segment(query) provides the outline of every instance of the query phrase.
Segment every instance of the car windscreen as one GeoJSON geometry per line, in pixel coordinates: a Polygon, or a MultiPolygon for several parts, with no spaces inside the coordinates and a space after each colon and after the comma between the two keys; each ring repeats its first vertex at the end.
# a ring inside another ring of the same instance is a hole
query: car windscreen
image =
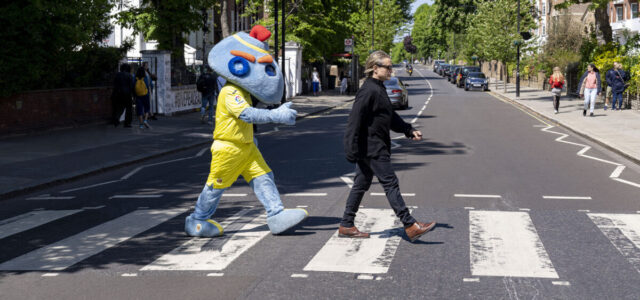
{"type": "Polygon", "coordinates": [[[387,86],[394,86],[398,85],[398,79],[394,77],[393,77],[388,80],[384,81],[384,85],[387,86]]]}
{"type": "Polygon", "coordinates": [[[482,78],[482,79],[486,78],[484,74],[480,72],[472,72],[470,73],[469,73],[468,77],[471,78],[482,78]]]}

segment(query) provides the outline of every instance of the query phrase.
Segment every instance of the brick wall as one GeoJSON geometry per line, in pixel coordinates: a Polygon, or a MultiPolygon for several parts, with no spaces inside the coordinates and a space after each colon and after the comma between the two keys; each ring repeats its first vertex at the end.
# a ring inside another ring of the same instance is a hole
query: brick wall
{"type": "Polygon", "coordinates": [[[24,133],[59,127],[66,127],[108,121],[111,114],[111,87],[98,87],[94,88],[64,89],[35,91],[27,92],[0,99],[0,135],[24,133]]]}

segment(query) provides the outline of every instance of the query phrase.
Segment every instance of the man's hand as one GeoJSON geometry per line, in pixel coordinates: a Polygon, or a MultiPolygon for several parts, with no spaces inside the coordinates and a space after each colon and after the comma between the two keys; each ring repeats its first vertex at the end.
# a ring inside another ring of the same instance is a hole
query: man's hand
{"type": "Polygon", "coordinates": [[[417,141],[422,140],[422,133],[420,131],[416,130],[412,132],[412,138],[411,138],[412,140],[417,141]]]}

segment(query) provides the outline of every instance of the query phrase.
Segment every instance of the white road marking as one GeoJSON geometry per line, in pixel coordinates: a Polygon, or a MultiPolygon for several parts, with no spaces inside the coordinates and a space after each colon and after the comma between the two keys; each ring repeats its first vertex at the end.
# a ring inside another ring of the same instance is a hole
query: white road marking
{"type": "Polygon", "coordinates": [[[358,211],[355,224],[361,231],[370,233],[372,237],[365,239],[339,238],[337,229],[333,235],[309,262],[304,268],[304,271],[319,271],[376,274],[387,273],[401,239],[402,227],[392,209],[381,209],[363,208],[358,211]]]}
{"type": "Polygon", "coordinates": [[[308,274],[297,274],[293,273],[295,274],[291,274],[291,277],[294,278],[308,278],[308,274]]]}
{"type": "Polygon", "coordinates": [[[638,183],[618,178],[622,173],[626,167],[622,164],[591,156],[585,154],[592,147],[582,144],[573,142],[569,142],[564,140],[566,138],[570,135],[559,132],[549,130],[555,126],[548,125],[540,130],[542,131],[559,135],[561,136],[557,138],[556,137],[555,141],[575,146],[582,147],[582,149],[576,153],[576,155],[608,164],[616,166],[616,167],[609,177],[613,180],[630,185],[635,187],[640,188],[640,184],[638,183]]]}
{"type": "MultiPolygon", "coordinates": [[[[415,195],[415,193],[401,193],[401,196],[408,197],[414,197],[415,195]]],[[[374,193],[373,192],[369,194],[372,196],[386,196],[386,194],[384,193],[376,193],[378,192],[374,193]]]]}
{"type": "Polygon", "coordinates": [[[564,286],[570,286],[570,282],[566,281],[553,281],[551,282],[553,285],[564,286]]]}
{"type": "Polygon", "coordinates": [[[100,209],[105,207],[105,205],[99,205],[101,206],[89,207],[84,207],[81,209],[88,210],[95,210],[100,209]]]}
{"type": "Polygon", "coordinates": [[[128,179],[135,174],[143,169],[148,167],[166,164],[190,159],[202,156],[205,150],[204,149],[200,151],[196,155],[192,156],[175,159],[151,164],[143,165],[135,169],[121,177],[121,180],[126,180],[128,179]]]}
{"type": "Polygon", "coordinates": [[[224,273],[209,273],[205,276],[210,277],[220,277],[224,276],[224,273]]]}
{"type": "Polygon", "coordinates": [[[55,277],[59,275],[59,273],[45,273],[40,276],[44,277],[55,277]]]}
{"type": "Polygon", "coordinates": [[[590,213],[588,215],[595,224],[619,251],[631,264],[640,273],[640,215],[634,214],[604,214],[590,213]]]}
{"type": "Polygon", "coordinates": [[[302,208],[306,208],[309,206],[305,205],[299,205],[295,207],[302,208]]]}
{"type": "Polygon", "coordinates": [[[454,197],[461,198],[501,198],[501,196],[499,195],[495,195],[477,194],[454,194],[454,197]]]}
{"type": "Polygon", "coordinates": [[[286,193],[288,194],[284,194],[284,196],[295,197],[314,197],[327,196],[327,193],[286,193]]]}
{"type": "Polygon", "coordinates": [[[391,149],[395,149],[401,147],[402,145],[397,143],[392,140],[391,143],[392,144],[391,149]]]}
{"type": "Polygon", "coordinates": [[[111,180],[113,181],[109,181],[91,185],[82,187],[65,190],[60,192],[61,193],[67,193],[75,191],[87,189],[91,188],[105,185],[121,181],[122,180],[111,180]]]}
{"type": "Polygon", "coordinates": [[[159,198],[163,196],[162,194],[144,194],[142,195],[115,195],[108,198],[111,199],[127,199],[146,198],[159,198]]]}
{"type": "Polygon", "coordinates": [[[125,277],[136,277],[139,275],[136,273],[124,273],[120,276],[125,277]]]}
{"type": "Polygon", "coordinates": [[[196,154],[196,157],[200,157],[204,155],[204,152],[205,154],[207,150],[210,150],[210,147],[206,147],[204,148],[196,154]]]}
{"type": "Polygon", "coordinates": [[[344,182],[348,185],[349,188],[352,188],[353,184],[354,183],[352,179],[348,177],[343,176],[341,177],[340,177],[343,181],[344,182]]]}
{"type": "Polygon", "coordinates": [[[50,245],[30,252],[18,257],[0,264],[0,270],[63,270],[77,263],[129,239],[141,233],[185,212],[189,208],[167,208],[154,210],[137,210],[125,215],[102,224],[50,245]]]}
{"type": "Polygon", "coordinates": [[[372,275],[365,274],[361,274],[357,276],[357,279],[362,280],[373,280],[375,277],[372,275]]]}
{"type": "Polygon", "coordinates": [[[463,282],[478,282],[480,281],[479,278],[463,278],[463,282]]]}
{"type": "Polygon", "coordinates": [[[31,229],[56,220],[76,213],[82,210],[42,210],[30,212],[7,219],[0,221],[0,239],[13,235],[20,232],[26,231],[31,229]]]}
{"type": "Polygon", "coordinates": [[[243,193],[239,193],[233,194],[227,193],[223,193],[222,197],[245,197],[249,194],[243,193]]]}
{"type": "Polygon", "coordinates": [[[39,196],[35,197],[28,198],[25,200],[68,200],[73,199],[76,197],[74,196],[39,196]]]}
{"type": "Polygon", "coordinates": [[[471,274],[475,276],[525,277],[546,278],[559,278],[549,257],[527,212],[485,211],[469,211],[469,223],[471,274]]]}
{"type": "MultiPolygon", "coordinates": [[[[226,237],[202,238],[193,238],[169,253],[162,256],[152,263],[142,268],[143,271],[167,270],[210,271],[219,271],[223,270],[242,254],[253,246],[270,233],[269,229],[266,225],[266,215],[260,215],[252,220],[230,236],[226,237]]],[[[244,210],[225,220],[221,225],[224,229],[250,210],[244,210]]]]}
{"type": "Polygon", "coordinates": [[[583,212],[588,213],[591,211],[587,209],[579,209],[578,212],[583,212]]]}
{"type": "Polygon", "coordinates": [[[464,209],[468,210],[472,210],[476,208],[472,207],[464,207],[464,209]]]}
{"type": "Polygon", "coordinates": [[[519,211],[529,211],[532,209],[526,208],[519,208],[519,211]]]}
{"type": "Polygon", "coordinates": [[[555,199],[572,200],[592,200],[592,197],[588,196],[543,196],[543,199],[555,199]]]}

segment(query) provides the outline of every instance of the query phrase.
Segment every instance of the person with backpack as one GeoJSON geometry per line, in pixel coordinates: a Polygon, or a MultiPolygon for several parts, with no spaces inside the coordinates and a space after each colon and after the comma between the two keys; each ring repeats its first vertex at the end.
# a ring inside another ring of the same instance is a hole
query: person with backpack
{"type": "Polygon", "coordinates": [[[553,67],[553,73],[549,80],[551,91],[553,97],[554,113],[557,114],[559,110],[559,103],[560,97],[565,81],[565,79],[559,67],[553,67]]]}
{"type": "Polygon", "coordinates": [[[151,86],[151,82],[146,75],[145,67],[140,67],[137,69],[135,83],[136,112],[140,123],[139,126],[142,129],[146,128],[150,129],[151,127],[148,122],[149,115],[150,111],[150,95],[149,91],[151,86]]]}
{"type": "Polygon", "coordinates": [[[622,69],[622,65],[618,62],[614,62],[614,67],[611,71],[613,72],[607,72],[606,77],[607,83],[610,84],[612,91],[612,110],[622,110],[622,105],[623,99],[622,95],[624,91],[628,86],[629,74],[622,69]],[[618,103],[618,107],[616,109],[616,103],[618,103]]]}
{"type": "Polygon", "coordinates": [[[218,88],[217,87],[217,75],[213,73],[209,67],[207,67],[197,81],[197,89],[201,94],[202,98],[201,115],[201,123],[203,124],[207,123],[212,126],[213,122],[213,118],[217,95],[218,88]],[[207,106],[209,107],[208,112],[208,120],[209,121],[205,122],[205,117],[207,110],[207,106]]]}
{"type": "Polygon", "coordinates": [[[578,89],[580,97],[584,97],[584,103],[583,116],[586,116],[587,109],[590,109],[590,116],[593,117],[594,107],[595,109],[596,96],[601,94],[601,80],[599,71],[594,64],[589,64],[586,70],[580,79],[578,89]]]}
{"type": "Polygon", "coordinates": [[[134,86],[134,80],[131,74],[131,66],[125,63],[120,66],[120,71],[116,74],[113,85],[113,89],[111,97],[112,103],[112,122],[115,127],[119,126],[120,122],[120,117],[124,111],[125,113],[124,127],[131,127],[132,117],[132,106],[134,86]]]}

